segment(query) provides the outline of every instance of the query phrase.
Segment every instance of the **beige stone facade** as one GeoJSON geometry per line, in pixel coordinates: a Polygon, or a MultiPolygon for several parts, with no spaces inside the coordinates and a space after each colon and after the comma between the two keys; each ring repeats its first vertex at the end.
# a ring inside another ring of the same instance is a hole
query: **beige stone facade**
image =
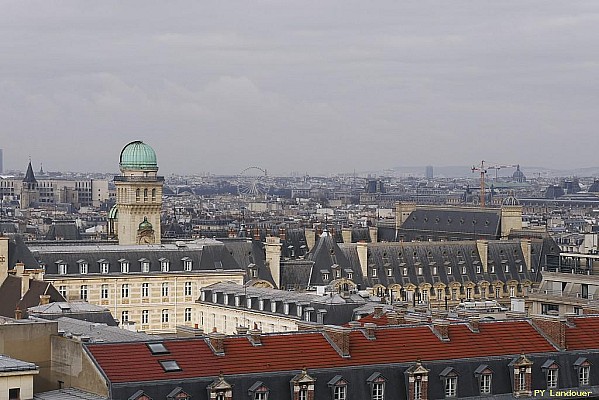
{"type": "Polygon", "coordinates": [[[45,277],[69,300],[85,300],[93,304],[107,307],[118,321],[130,329],[152,333],[175,333],[177,325],[193,326],[202,324],[196,301],[200,295],[200,289],[205,286],[223,281],[229,281],[239,284],[243,284],[244,271],[235,271],[217,272],[213,271],[203,272],[194,271],[188,273],[180,272],[176,273],[121,275],[45,277]]]}
{"type": "Polygon", "coordinates": [[[218,304],[198,303],[196,306],[197,314],[200,321],[198,327],[203,329],[206,332],[211,332],[215,327],[217,331],[227,334],[233,334],[237,333],[237,327],[242,326],[251,328],[255,326],[259,329],[266,333],[279,332],[294,331],[298,330],[298,318],[287,317],[270,313],[261,312],[257,310],[235,308],[218,304]]]}

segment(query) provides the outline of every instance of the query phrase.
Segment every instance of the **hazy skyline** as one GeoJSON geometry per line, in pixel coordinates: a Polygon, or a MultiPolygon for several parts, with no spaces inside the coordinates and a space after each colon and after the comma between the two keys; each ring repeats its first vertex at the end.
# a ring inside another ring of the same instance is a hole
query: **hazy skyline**
{"type": "Polygon", "coordinates": [[[255,164],[277,174],[295,172],[316,174],[376,170],[409,165],[474,165],[484,159],[494,163],[570,168],[597,166],[599,78],[599,4],[595,1],[557,2],[535,1],[378,1],[238,1],[228,2],[94,1],[0,1],[0,148],[4,149],[4,170],[25,168],[30,156],[37,171],[40,163],[52,171],[116,171],[120,149],[131,140],[141,139],[156,150],[161,174],[192,173],[233,174],[255,164]]]}

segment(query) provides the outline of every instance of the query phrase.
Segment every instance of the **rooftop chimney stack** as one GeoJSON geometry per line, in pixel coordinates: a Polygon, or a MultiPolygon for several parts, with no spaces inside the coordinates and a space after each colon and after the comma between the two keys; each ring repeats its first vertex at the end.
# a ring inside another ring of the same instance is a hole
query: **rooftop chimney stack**
{"type": "Polygon", "coordinates": [[[376,338],[375,332],[376,328],[376,324],[372,323],[364,323],[365,333],[366,337],[370,340],[375,340],[376,338]]]}
{"type": "Polygon", "coordinates": [[[443,341],[449,341],[449,330],[450,322],[447,320],[437,319],[433,321],[432,320],[432,324],[433,330],[438,337],[443,341]]]}
{"type": "Polygon", "coordinates": [[[215,354],[218,355],[223,355],[225,354],[224,349],[224,341],[225,335],[214,330],[213,332],[209,333],[208,337],[208,341],[210,346],[215,354]]]}
{"type": "Polygon", "coordinates": [[[261,338],[262,331],[258,328],[256,324],[254,324],[254,328],[251,330],[249,330],[249,339],[252,345],[255,346],[260,346],[262,345],[261,338]]]}

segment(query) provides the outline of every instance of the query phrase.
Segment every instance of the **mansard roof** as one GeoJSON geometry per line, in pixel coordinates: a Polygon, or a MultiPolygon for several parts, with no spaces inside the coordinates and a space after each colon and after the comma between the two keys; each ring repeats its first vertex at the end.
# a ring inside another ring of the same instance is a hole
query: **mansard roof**
{"type": "Polygon", "coordinates": [[[166,244],[150,246],[125,246],[106,244],[60,246],[54,245],[30,245],[31,253],[45,266],[47,275],[58,274],[58,264],[67,264],[67,274],[79,274],[78,263],[82,260],[88,264],[88,274],[100,273],[100,262],[109,264],[109,273],[121,273],[121,261],[129,261],[129,273],[141,272],[140,259],[150,262],[150,272],[161,272],[160,258],[170,260],[169,271],[184,271],[184,264],[182,260],[192,260],[192,271],[222,271],[241,270],[242,268],[236,261],[227,247],[222,242],[206,239],[180,244],[166,244]]]}
{"type": "Polygon", "coordinates": [[[445,240],[483,239],[496,239],[500,238],[501,209],[494,209],[443,207],[430,208],[422,207],[412,211],[399,229],[399,235],[404,241],[423,240],[445,238],[445,240]]]}

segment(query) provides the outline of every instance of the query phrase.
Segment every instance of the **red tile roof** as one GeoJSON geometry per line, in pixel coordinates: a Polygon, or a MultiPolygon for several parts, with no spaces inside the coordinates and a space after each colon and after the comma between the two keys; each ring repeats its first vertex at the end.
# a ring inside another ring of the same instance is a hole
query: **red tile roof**
{"type": "MultiPolygon", "coordinates": [[[[375,317],[374,314],[370,314],[358,320],[362,326],[366,323],[374,323],[379,326],[384,326],[389,325],[389,321],[387,316],[388,315],[384,314],[380,317],[375,317]]],[[[347,323],[343,326],[350,327],[349,323],[347,323]]]]}
{"type": "Polygon", "coordinates": [[[566,348],[569,350],[594,349],[599,349],[599,317],[583,317],[579,318],[573,318],[572,321],[575,326],[566,328],[566,348]]]}
{"type": "Polygon", "coordinates": [[[215,356],[203,338],[164,340],[170,354],[153,356],[145,343],[92,344],[86,346],[112,383],[215,376],[222,372],[226,375],[248,373],[299,370],[304,367],[311,368],[342,367],[371,364],[412,362],[419,359],[423,361],[557,351],[554,347],[526,321],[480,323],[480,333],[473,333],[466,324],[452,324],[449,328],[450,342],[441,342],[427,325],[399,327],[384,327],[376,330],[376,340],[368,340],[360,330],[352,330],[350,334],[350,358],[341,358],[320,332],[299,332],[280,334],[266,334],[262,336],[262,346],[252,346],[246,337],[232,336],[225,339],[225,356],[215,356]],[[158,360],[176,360],[182,371],[164,372],[158,360]]]}

